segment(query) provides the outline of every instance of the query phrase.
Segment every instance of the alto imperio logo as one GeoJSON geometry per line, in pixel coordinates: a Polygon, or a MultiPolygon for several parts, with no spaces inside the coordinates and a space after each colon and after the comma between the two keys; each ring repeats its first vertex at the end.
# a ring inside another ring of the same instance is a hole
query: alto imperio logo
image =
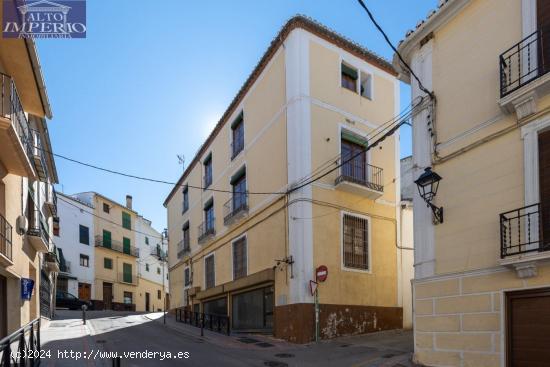
{"type": "Polygon", "coordinates": [[[61,0],[57,1],[39,0],[3,0],[3,15],[2,34],[4,38],[86,38],[86,0],[61,0]]]}

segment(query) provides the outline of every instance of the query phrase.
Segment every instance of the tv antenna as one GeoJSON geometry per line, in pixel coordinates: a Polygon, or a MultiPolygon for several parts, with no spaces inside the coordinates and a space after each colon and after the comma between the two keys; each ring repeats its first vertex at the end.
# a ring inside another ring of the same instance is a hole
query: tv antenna
{"type": "Polygon", "coordinates": [[[177,156],[178,160],[178,164],[182,165],[182,171],[185,167],[185,156],[183,154],[181,155],[178,154],[177,156]]]}

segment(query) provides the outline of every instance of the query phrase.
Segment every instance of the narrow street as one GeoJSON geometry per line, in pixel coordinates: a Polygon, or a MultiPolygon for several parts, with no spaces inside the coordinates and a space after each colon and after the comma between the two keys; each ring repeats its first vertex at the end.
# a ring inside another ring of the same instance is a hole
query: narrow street
{"type": "Polygon", "coordinates": [[[275,367],[296,366],[410,366],[410,352],[412,352],[412,333],[397,331],[378,333],[365,336],[340,338],[315,344],[295,345],[266,336],[254,335],[239,335],[225,336],[205,330],[204,338],[200,336],[200,329],[177,322],[169,315],[164,326],[161,313],[140,313],[105,311],[96,311],[88,312],[86,325],[82,324],[81,311],[58,311],[55,319],[42,329],[41,335],[43,351],[47,354],[42,362],[46,366],[112,366],[112,357],[117,353],[121,358],[121,366],[146,366],[169,365],[212,366],[271,366],[275,367]]]}

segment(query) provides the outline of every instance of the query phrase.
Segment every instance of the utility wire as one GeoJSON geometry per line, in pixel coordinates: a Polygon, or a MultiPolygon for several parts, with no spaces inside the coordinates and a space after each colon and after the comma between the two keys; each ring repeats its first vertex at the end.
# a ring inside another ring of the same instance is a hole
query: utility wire
{"type": "Polygon", "coordinates": [[[427,90],[412,69],[404,59],[389,39],[385,32],[378,23],[366,5],[363,0],[357,0],[360,5],[367,13],[370,19],[374,25],[383,36],[385,40],[395,53],[398,57],[401,62],[408,70],[418,83],[420,89],[430,97],[430,99],[434,99],[433,92],[427,90]]]}

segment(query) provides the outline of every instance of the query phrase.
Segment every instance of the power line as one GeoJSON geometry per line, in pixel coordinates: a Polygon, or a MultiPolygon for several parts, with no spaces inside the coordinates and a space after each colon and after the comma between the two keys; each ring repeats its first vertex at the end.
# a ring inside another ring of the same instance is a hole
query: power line
{"type": "Polygon", "coordinates": [[[401,62],[408,70],[418,83],[420,91],[421,90],[433,99],[434,97],[433,93],[427,90],[412,69],[404,59],[389,39],[385,32],[377,22],[363,0],[357,0],[360,5],[367,13],[370,19],[374,25],[383,36],[385,40],[395,53],[398,57],[401,62]]]}

